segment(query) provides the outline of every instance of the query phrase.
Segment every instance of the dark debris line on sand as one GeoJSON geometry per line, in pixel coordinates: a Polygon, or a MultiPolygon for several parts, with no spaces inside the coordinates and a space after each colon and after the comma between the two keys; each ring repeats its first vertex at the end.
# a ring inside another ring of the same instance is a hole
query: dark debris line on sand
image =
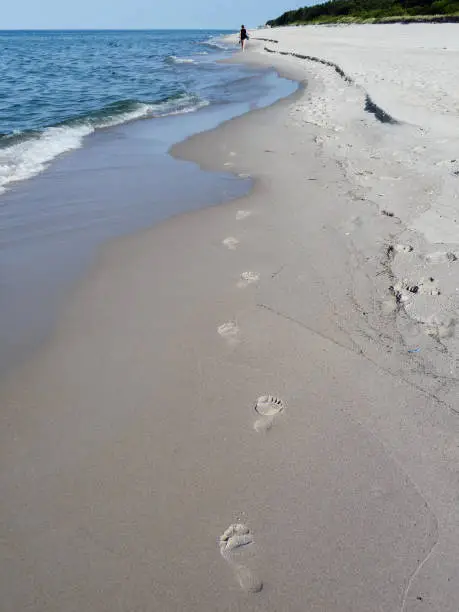
{"type": "MultiPolygon", "coordinates": [[[[267,47],[263,47],[265,51],[272,54],[277,54],[285,56],[291,56],[299,59],[311,61],[332,67],[337,73],[341,77],[349,84],[356,85],[353,79],[348,75],[344,71],[341,67],[333,62],[313,56],[305,55],[291,52],[271,50],[267,47]]],[[[373,101],[365,90],[365,105],[364,110],[369,113],[374,115],[376,119],[382,123],[396,125],[400,123],[380,107],[373,101]]]]}

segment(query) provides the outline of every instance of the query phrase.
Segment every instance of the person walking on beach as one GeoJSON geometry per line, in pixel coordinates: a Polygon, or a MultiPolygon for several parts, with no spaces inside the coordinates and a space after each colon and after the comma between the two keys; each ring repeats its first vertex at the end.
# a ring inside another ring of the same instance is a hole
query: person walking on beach
{"type": "Polygon", "coordinates": [[[249,39],[246,29],[244,25],[241,26],[240,35],[240,41],[241,47],[244,52],[245,49],[245,44],[248,39],[249,39]]]}

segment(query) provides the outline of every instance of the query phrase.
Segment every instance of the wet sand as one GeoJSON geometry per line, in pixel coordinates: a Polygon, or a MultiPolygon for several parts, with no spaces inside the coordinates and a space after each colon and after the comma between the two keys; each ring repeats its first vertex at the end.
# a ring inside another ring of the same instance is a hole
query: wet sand
{"type": "MultiPolygon", "coordinates": [[[[1,447],[2,600],[5,611],[223,610],[362,612],[386,610],[454,610],[457,603],[457,419],[430,383],[420,356],[409,353],[392,315],[384,317],[381,310],[388,279],[383,253],[396,221],[356,197],[343,169],[318,146],[321,127],[292,121],[292,113],[314,89],[312,78],[306,91],[276,105],[228,122],[214,131],[195,136],[172,150],[174,155],[190,159],[211,170],[223,169],[255,179],[251,194],[232,203],[180,215],[136,236],[118,240],[102,250],[95,267],[69,300],[51,340],[26,365],[11,376],[1,391],[1,447]]],[[[303,80],[306,74],[281,57],[276,64],[289,77],[303,80]]]]}

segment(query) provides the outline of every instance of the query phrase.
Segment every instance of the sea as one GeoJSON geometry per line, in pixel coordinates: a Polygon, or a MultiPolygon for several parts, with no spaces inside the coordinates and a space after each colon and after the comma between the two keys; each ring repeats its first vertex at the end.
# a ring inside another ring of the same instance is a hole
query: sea
{"type": "Polygon", "coordinates": [[[61,301],[91,263],[101,245],[109,239],[146,228],[176,214],[234,199],[248,192],[252,181],[227,173],[209,173],[188,162],[173,159],[167,152],[172,145],[198,132],[214,128],[226,120],[267,105],[294,92],[298,85],[278,76],[273,70],[258,69],[241,64],[222,62],[235,54],[236,46],[223,41],[224,31],[160,31],[0,31],[0,272],[0,375],[26,357],[52,330],[61,301]]]}
{"type": "Polygon", "coordinates": [[[192,112],[212,103],[224,103],[236,99],[242,84],[237,70],[223,70],[213,61],[219,51],[229,51],[228,46],[218,41],[219,32],[154,31],[98,32],[91,31],[77,32],[18,32],[0,32],[0,66],[2,77],[0,81],[0,191],[17,181],[27,179],[42,171],[56,156],[83,145],[84,139],[95,131],[137,119],[192,112]]]}

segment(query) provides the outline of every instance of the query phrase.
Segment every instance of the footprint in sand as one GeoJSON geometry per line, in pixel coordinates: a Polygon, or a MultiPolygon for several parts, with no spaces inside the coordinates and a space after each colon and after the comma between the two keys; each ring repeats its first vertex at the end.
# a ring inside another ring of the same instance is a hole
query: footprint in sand
{"type": "Polygon", "coordinates": [[[246,210],[238,210],[236,214],[236,220],[238,221],[243,220],[250,216],[251,214],[251,212],[246,210]]]}
{"type": "Polygon", "coordinates": [[[238,343],[238,338],[240,330],[236,323],[233,321],[229,321],[219,326],[217,329],[218,334],[226,340],[230,345],[234,345],[238,343]]]}
{"type": "Polygon", "coordinates": [[[438,287],[436,280],[433,277],[423,278],[417,283],[411,283],[405,279],[406,280],[401,280],[394,284],[393,288],[396,293],[403,294],[403,290],[404,291],[417,295],[426,295],[437,296],[441,295],[441,291],[438,287]]]}
{"type": "Polygon", "coordinates": [[[388,316],[396,312],[398,308],[398,303],[396,297],[394,296],[396,295],[392,296],[388,299],[382,302],[381,306],[381,310],[383,315],[388,316]]]}
{"type": "Polygon", "coordinates": [[[251,284],[258,282],[261,276],[257,273],[249,271],[248,271],[241,273],[240,279],[237,285],[239,289],[240,288],[244,288],[251,284]]]}
{"type": "Polygon", "coordinates": [[[389,260],[393,260],[395,256],[396,253],[402,253],[406,254],[410,253],[414,251],[413,247],[409,245],[398,244],[392,245],[394,244],[391,244],[387,246],[386,253],[389,260]]]}
{"type": "Polygon", "coordinates": [[[226,237],[222,242],[222,244],[228,248],[230,250],[235,250],[239,244],[239,240],[237,238],[233,237],[226,237]]]}
{"type": "Polygon", "coordinates": [[[409,253],[413,251],[414,250],[412,246],[410,245],[397,244],[393,246],[395,252],[400,253],[409,253]]]}
{"type": "Polygon", "coordinates": [[[221,555],[230,566],[234,572],[240,586],[244,591],[252,593],[257,593],[261,591],[263,587],[263,582],[248,566],[253,558],[253,538],[252,534],[247,526],[241,523],[236,523],[229,526],[220,538],[219,545],[221,555]]]}
{"type": "Polygon", "coordinates": [[[457,261],[458,259],[457,255],[453,252],[436,252],[428,254],[425,257],[427,263],[435,264],[450,263],[457,261]]]}
{"type": "MultiPolygon", "coordinates": [[[[358,216],[353,216],[355,217],[351,217],[344,225],[343,228],[345,232],[345,235],[349,235],[356,230],[362,227],[363,226],[363,222],[362,218],[358,216]]],[[[360,199],[359,195],[354,193],[353,196],[356,199],[360,199]]]]}
{"type": "Polygon", "coordinates": [[[455,335],[456,321],[454,317],[450,317],[447,315],[434,315],[425,322],[424,330],[425,334],[439,341],[453,337],[455,335]]]}
{"type": "Polygon", "coordinates": [[[259,433],[268,432],[272,427],[275,419],[284,409],[284,403],[280,398],[269,395],[261,396],[256,401],[254,408],[259,417],[254,424],[254,429],[259,433]]]}
{"type": "MultiPolygon", "coordinates": [[[[438,287],[436,280],[432,277],[422,278],[417,286],[419,294],[424,294],[428,295],[437,296],[441,295],[441,291],[438,287]]],[[[410,287],[409,290],[413,291],[413,288],[410,287]]],[[[416,289],[416,284],[414,288],[416,289]]]]}

